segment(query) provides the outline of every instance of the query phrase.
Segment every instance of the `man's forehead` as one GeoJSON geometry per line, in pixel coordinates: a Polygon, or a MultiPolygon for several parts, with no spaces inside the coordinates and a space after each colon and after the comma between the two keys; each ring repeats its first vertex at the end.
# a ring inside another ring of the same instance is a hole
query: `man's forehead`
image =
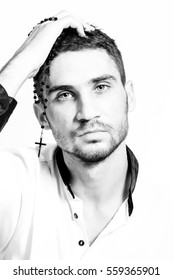
{"type": "Polygon", "coordinates": [[[115,63],[112,57],[108,55],[106,51],[102,49],[86,49],[88,50],[76,51],[71,51],[62,53],[55,58],[52,62],[50,66],[50,74],[49,78],[51,84],[55,84],[58,82],[63,83],[72,82],[76,80],[87,81],[91,80],[91,79],[105,75],[105,74],[115,76],[119,76],[119,72],[115,63]]]}

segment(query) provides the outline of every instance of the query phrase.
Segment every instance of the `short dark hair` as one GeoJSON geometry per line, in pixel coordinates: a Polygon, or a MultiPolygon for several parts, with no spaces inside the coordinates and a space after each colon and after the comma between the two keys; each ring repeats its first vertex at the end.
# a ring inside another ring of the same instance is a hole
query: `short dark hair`
{"type": "Polygon", "coordinates": [[[60,54],[65,52],[72,51],[79,51],[89,49],[102,49],[106,51],[112,58],[114,60],[120,74],[122,84],[125,85],[126,81],[126,77],[124,67],[122,56],[114,40],[107,35],[99,29],[95,29],[94,31],[90,32],[86,32],[86,37],[80,37],[76,29],[70,28],[66,28],[68,29],[64,29],[60,36],[58,37],[53,46],[46,60],[34,78],[34,82],[35,92],[39,96],[41,96],[43,91],[43,86],[47,83],[44,81],[48,80],[51,61],[60,54]]]}

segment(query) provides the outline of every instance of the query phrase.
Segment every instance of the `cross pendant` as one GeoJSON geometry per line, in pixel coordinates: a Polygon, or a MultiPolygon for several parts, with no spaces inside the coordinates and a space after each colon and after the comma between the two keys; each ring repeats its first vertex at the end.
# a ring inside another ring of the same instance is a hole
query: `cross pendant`
{"type": "Polygon", "coordinates": [[[38,156],[39,157],[40,157],[41,149],[44,144],[44,146],[47,144],[43,143],[42,144],[43,139],[42,134],[43,136],[43,130],[41,133],[40,140],[41,141],[37,142],[34,143],[39,145],[38,156]]]}

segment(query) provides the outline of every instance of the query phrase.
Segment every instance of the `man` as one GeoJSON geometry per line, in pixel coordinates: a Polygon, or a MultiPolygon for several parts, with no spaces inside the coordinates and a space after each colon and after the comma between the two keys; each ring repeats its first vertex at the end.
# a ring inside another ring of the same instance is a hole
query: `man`
{"type": "Polygon", "coordinates": [[[43,143],[39,143],[39,159],[35,149],[19,151],[5,151],[1,153],[1,175],[0,222],[1,226],[0,243],[0,253],[1,259],[92,259],[117,258],[122,256],[128,257],[132,254],[127,248],[125,239],[126,226],[133,212],[132,194],[137,180],[138,166],[137,160],[125,143],[128,130],[128,112],[134,109],[135,102],[132,83],[126,81],[122,57],[114,41],[101,31],[79,19],[65,12],[61,12],[55,17],[43,21],[35,27],[25,42],[1,71],[0,79],[1,87],[1,128],[5,125],[16,104],[15,97],[19,89],[28,78],[34,77],[35,95],[34,111],[42,128],[51,129],[58,147],[41,147],[43,143]]]}

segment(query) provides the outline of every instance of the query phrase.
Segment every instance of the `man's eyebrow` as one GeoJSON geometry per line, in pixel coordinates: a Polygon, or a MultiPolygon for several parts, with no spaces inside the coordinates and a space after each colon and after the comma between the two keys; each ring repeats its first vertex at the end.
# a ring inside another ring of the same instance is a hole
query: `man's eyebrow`
{"type": "Polygon", "coordinates": [[[103,81],[109,80],[113,80],[116,81],[117,80],[115,76],[107,74],[106,75],[98,76],[100,77],[93,78],[88,82],[91,83],[97,83],[103,81]]]}
{"type": "Polygon", "coordinates": [[[48,92],[48,96],[54,92],[56,91],[60,91],[61,89],[61,91],[65,90],[74,91],[74,87],[70,85],[57,85],[50,87],[50,88],[48,92]]]}

